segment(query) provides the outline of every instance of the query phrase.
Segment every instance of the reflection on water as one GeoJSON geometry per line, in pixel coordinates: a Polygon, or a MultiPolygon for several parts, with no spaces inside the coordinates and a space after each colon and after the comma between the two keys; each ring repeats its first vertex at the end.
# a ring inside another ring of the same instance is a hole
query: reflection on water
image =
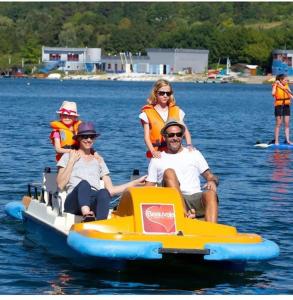
{"type": "Polygon", "coordinates": [[[273,165],[272,178],[272,200],[284,200],[284,195],[286,196],[290,189],[290,185],[293,181],[292,158],[291,159],[292,151],[290,150],[278,150],[278,149],[273,152],[271,157],[269,158],[269,162],[273,165]]]}
{"type": "Polygon", "coordinates": [[[64,272],[63,272],[59,274],[58,275],[57,279],[50,283],[52,290],[49,294],[56,295],[63,295],[67,293],[64,290],[67,285],[72,279],[71,275],[64,272]]]}
{"type": "MultiPolygon", "coordinates": [[[[233,272],[223,269],[217,269],[209,267],[197,266],[190,261],[185,269],[156,268],[156,270],[147,268],[115,272],[110,272],[106,270],[81,270],[73,267],[69,270],[64,270],[60,272],[50,284],[51,290],[49,294],[118,294],[166,294],[167,289],[169,294],[202,294],[213,293],[217,294],[217,286],[227,290],[227,293],[231,293],[229,285],[240,286],[244,284],[257,286],[258,288],[266,285],[265,281],[261,279],[262,271],[233,272]],[[214,292],[210,291],[214,288],[214,292]]],[[[150,263],[156,264],[155,261],[150,263]]]]}

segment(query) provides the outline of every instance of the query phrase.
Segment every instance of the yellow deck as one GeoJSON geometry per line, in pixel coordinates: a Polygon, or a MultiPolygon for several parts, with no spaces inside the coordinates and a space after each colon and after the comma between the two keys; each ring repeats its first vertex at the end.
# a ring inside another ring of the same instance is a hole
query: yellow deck
{"type": "Polygon", "coordinates": [[[179,193],[174,188],[148,187],[141,187],[139,188],[130,188],[123,193],[119,204],[117,210],[113,211],[111,218],[106,220],[98,221],[87,223],[81,223],[73,225],[71,229],[87,237],[104,240],[143,241],[158,241],[162,243],[164,248],[189,249],[203,249],[206,243],[237,243],[250,244],[263,242],[261,236],[254,234],[248,234],[238,233],[235,227],[220,224],[216,224],[194,219],[189,219],[184,216],[182,201],[179,193]]]}

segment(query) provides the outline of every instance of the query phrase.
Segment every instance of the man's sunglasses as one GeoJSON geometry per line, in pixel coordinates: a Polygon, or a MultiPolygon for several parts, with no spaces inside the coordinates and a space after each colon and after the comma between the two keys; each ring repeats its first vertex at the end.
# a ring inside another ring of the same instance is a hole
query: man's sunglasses
{"type": "Polygon", "coordinates": [[[96,135],[83,135],[82,134],[81,139],[89,139],[94,140],[96,137],[96,135]]]}
{"type": "Polygon", "coordinates": [[[160,96],[164,96],[164,95],[168,96],[168,97],[172,95],[172,92],[160,91],[159,91],[156,93],[160,96]]]}
{"type": "Polygon", "coordinates": [[[172,138],[176,136],[177,137],[182,138],[183,136],[183,132],[178,132],[174,133],[165,133],[165,136],[169,138],[172,138]]]}

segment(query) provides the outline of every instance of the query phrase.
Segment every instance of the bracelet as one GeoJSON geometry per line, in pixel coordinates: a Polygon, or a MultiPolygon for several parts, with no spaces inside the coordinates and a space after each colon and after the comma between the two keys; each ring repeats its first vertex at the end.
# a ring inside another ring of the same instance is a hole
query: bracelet
{"type": "Polygon", "coordinates": [[[216,178],[209,180],[212,181],[216,184],[217,187],[219,184],[219,177],[217,176],[214,177],[216,178]]]}
{"type": "Polygon", "coordinates": [[[189,147],[190,146],[194,146],[192,144],[188,144],[185,146],[189,147]]]}

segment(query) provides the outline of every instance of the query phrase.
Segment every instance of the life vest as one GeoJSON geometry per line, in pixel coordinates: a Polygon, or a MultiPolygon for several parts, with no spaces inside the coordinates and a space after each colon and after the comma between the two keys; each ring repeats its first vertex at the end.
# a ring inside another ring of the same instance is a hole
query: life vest
{"type": "MultiPolygon", "coordinates": [[[[73,124],[73,131],[72,131],[65,125],[62,122],[58,121],[53,121],[49,124],[53,129],[53,130],[50,135],[50,138],[53,145],[54,145],[54,138],[53,136],[55,132],[59,132],[60,136],[60,146],[63,148],[73,149],[75,147],[73,146],[78,146],[78,142],[72,138],[77,133],[78,127],[82,121],[78,121],[73,124]]],[[[56,153],[56,161],[57,161],[61,158],[62,154],[60,153],[56,153]]]]}
{"type": "MultiPolygon", "coordinates": [[[[165,123],[159,113],[155,110],[153,105],[147,105],[143,107],[141,111],[144,112],[147,116],[149,122],[150,132],[150,140],[156,151],[162,151],[166,150],[166,143],[164,140],[163,136],[161,134],[161,129],[164,127],[165,123]]],[[[170,106],[169,105],[168,114],[168,118],[166,119],[174,119],[178,121],[180,121],[180,110],[178,106],[174,105],[170,106]]],[[[147,151],[146,156],[148,157],[152,157],[151,151],[147,151]]]]}
{"type": "Polygon", "coordinates": [[[287,84],[282,87],[279,85],[275,83],[276,84],[276,88],[275,95],[274,94],[275,101],[274,106],[286,105],[290,105],[291,101],[291,97],[290,96],[291,94],[289,90],[289,85],[287,84]]]}

